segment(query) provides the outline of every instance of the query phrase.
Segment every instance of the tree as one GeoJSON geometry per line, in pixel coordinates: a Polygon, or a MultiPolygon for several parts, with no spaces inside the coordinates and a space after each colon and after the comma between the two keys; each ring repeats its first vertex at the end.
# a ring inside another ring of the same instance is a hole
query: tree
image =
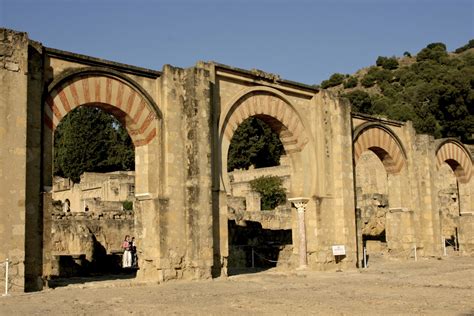
{"type": "Polygon", "coordinates": [[[447,50],[446,49],[446,45],[443,43],[431,43],[421,50],[417,55],[416,59],[418,62],[426,60],[432,60],[437,62],[438,63],[442,63],[448,56],[447,50]]]}
{"type": "Polygon", "coordinates": [[[457,55],[448,55],[444,43],[432,43],[423,48],[418,55],[415,62],[394,70],[384,69],[383,65],[391,58],[379,57],[377,63],[380,67],[370,67],[361,81],[362,87],[376,87],[371,89],[353,91],[341,95],[351,100],[353,111],[362,113],[382,115],[395,120],[411,120],[418,133],[427,133],[437,137],[456,137],[467,143],[473,143],[474,124],[474,52],[468,49],[474,44],[472,40],[460,50],[464,53],[457,55]]]}
{"type": "Polygon", "coordinates": [[[357,112],[369,114],[373,113],[372,112],[372,104],[370,95],[366,92],[361,90],[354,90],[354,91],[344,94],[343,97],[348,98],[352,105],[352,111],[357,112]]]}
{"type": "Polygon", "coordinates": [[[68,114],[60,123],[55,131],[54,140],[54,174],[58,176],[69,178],[76,183],[80,181],[80,175],[84,172],[108,172],[120,170],[134,170],[134,150],[132,142],[126,131],[122,126],[113,116],[94,107],[79,107],[68,114]]]}
{"type": "Polygon", "coordinates": [[[229,172],[235,169],[247,169],[252,165],[257,168],[274,166],[279,165],[280,156],[284,153],[284,148],[277,134],[263,121],[255,117],[250,117],[239,125],[232,138],[228,154],[228,170],[229,172]]]}

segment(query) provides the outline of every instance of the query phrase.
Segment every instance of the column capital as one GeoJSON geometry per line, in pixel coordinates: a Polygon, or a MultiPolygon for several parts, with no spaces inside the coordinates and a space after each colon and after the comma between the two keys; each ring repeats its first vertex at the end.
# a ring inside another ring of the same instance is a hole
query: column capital
{"type": "Polygon", "coordinates": [[[309,200],[309,198],[303,197],[297,197],[293,198],[289,198],[288,201],[289,201],[296,207],[298,211],[304,211],[306,210],[306,206],[309,200]]]}

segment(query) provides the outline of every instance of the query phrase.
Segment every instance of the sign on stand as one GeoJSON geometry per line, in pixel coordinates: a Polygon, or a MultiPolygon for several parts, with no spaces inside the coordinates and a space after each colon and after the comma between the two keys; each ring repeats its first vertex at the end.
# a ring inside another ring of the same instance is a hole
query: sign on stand
{"type": "Polygon", "coordinates": [[[332,247],[332,251],[334,256],[345,256],[346,254],[345,250],[345,246],[343,245],[333,245],[332,247]]]}

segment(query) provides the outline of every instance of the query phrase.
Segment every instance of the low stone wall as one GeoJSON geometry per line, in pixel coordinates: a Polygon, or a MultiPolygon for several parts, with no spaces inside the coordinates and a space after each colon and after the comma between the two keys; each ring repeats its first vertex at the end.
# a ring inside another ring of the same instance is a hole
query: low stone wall
{"type": "MultiPolygon", "coordinates": [[[[125,235],[133,235],[134,229],[134,221],[133,212],[122,212],[108,211],[110,212],[90,213],[52,212],[52,218],[51,241],[51,252],[54,262],[58,263],[62,257],[67,257],[80,258],[85,264],[106,272],[107,268],[103,266],[107,256],[121,254],[121,245],[125,235]]],[[[52,275],[58,275],[60,273],[56,264],[56,269],[53,268],[52,275]]],[[[137,244],[139,249],[139,240],[137,244]]]]}
{"type": "Polygon", "coordinates": [[[268,211],[249,211],[229,208],[228,217],[229,220],[234,220],[238,225],[243,224],[247,221],[256,222],[260,223],[263,229],[278,230],[288,230],[292,229],[292,214],[290,208],[278,208],[274,210],[268,211]]]}

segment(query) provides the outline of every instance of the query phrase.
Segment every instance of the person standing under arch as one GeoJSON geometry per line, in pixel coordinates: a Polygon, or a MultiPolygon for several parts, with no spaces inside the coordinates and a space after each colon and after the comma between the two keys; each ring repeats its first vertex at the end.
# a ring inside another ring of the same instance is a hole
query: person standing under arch
{"type": "Polygon", "coordinates": [[[128,235],[126,235],[124,240],[122,244],[122,249],[124,250],[123,254],[122,263],[122,267],[125,268],[131,268],[132,264],[132,256],[131,251],[130,236],[128,235]]]}

